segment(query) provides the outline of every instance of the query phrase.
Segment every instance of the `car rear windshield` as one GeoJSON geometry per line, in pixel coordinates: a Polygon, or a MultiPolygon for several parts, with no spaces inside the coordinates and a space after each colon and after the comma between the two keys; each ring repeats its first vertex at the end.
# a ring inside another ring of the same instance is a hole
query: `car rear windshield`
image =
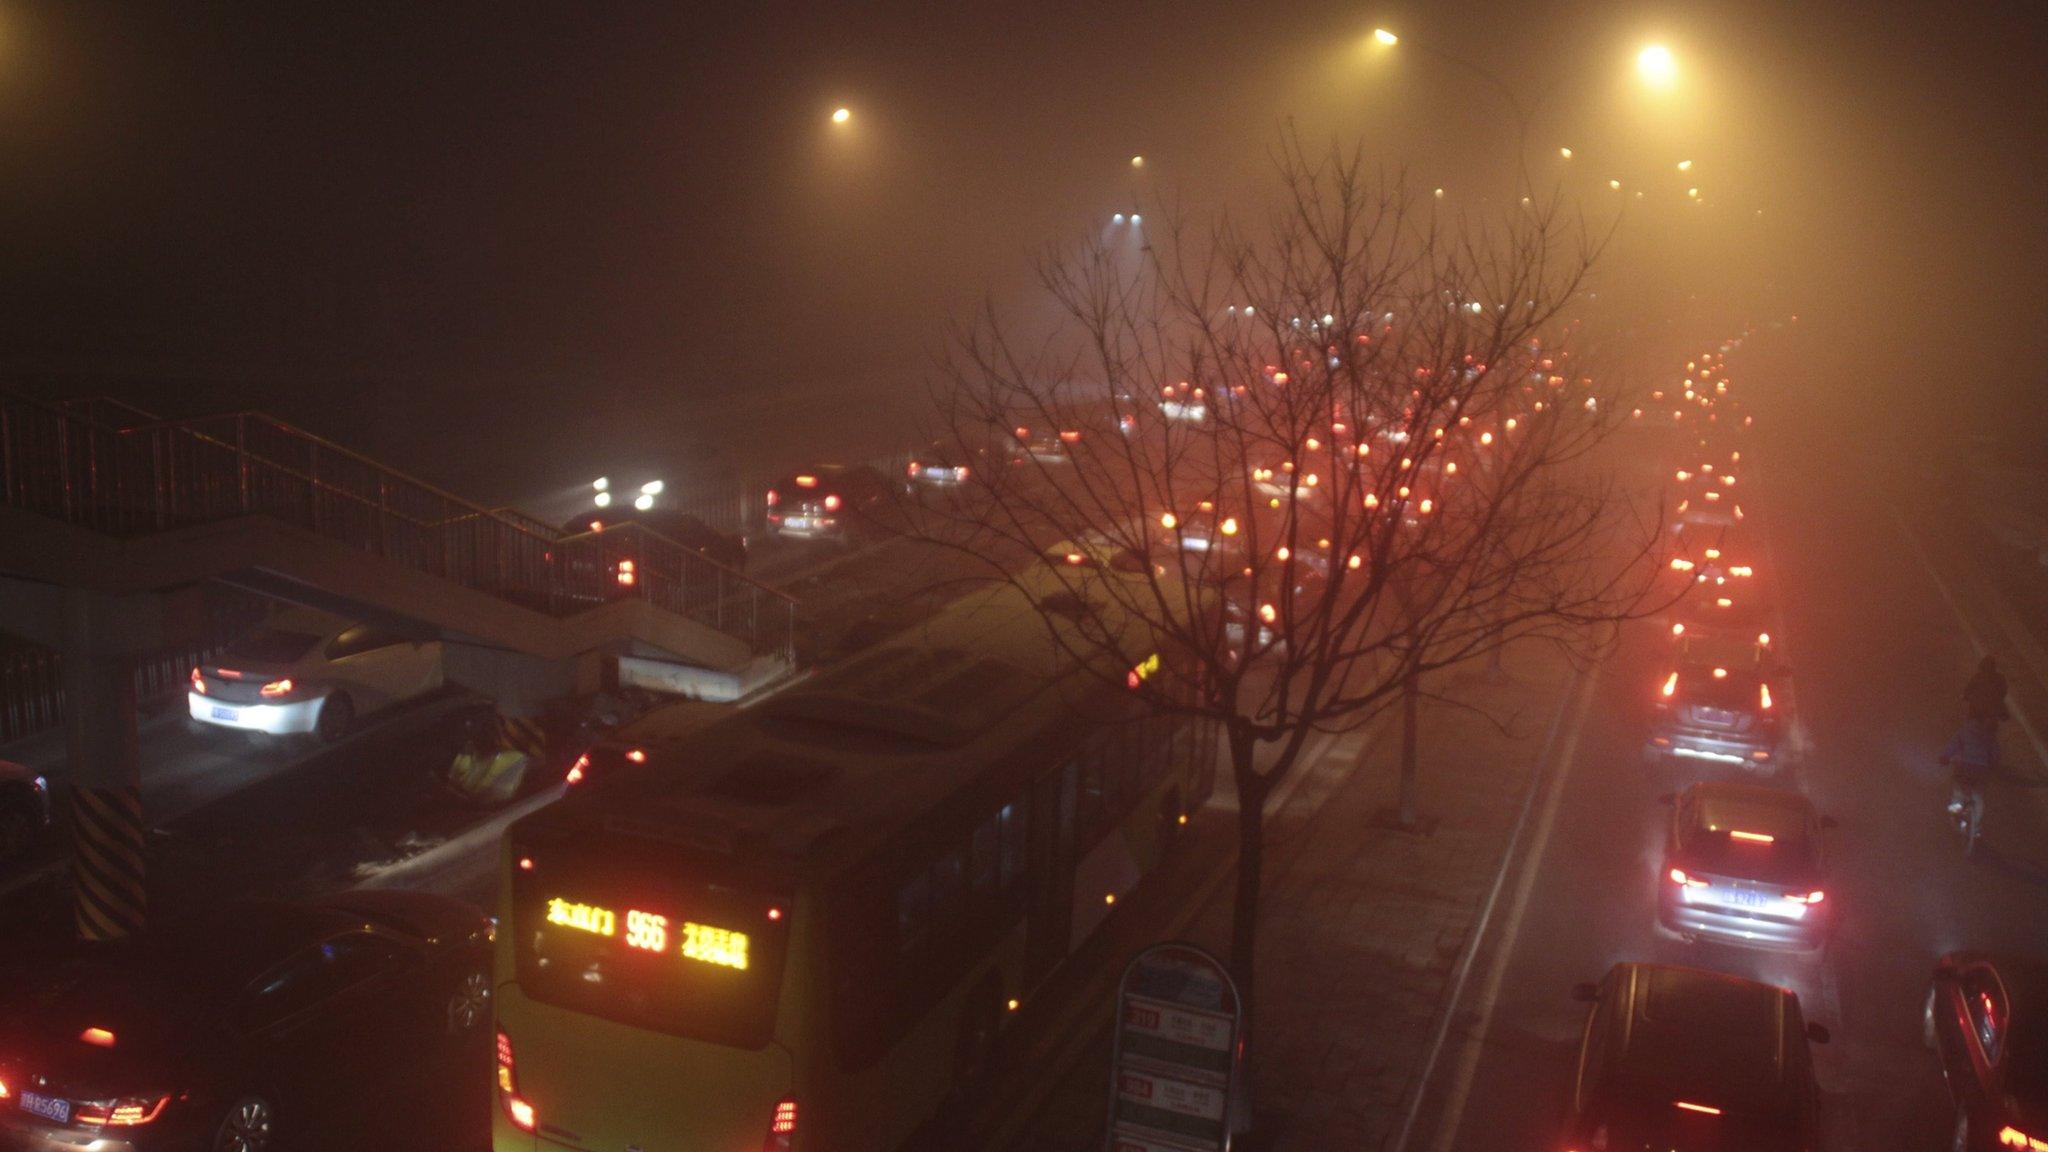
{"type": "Polygon", "coordinates": [[[1680,673],[1680,691],[1689,702],[1731,711],[1755,711],[1761,709],[1760,679],[1738,667],[1698,665],[1686,668],[1680,673]],[[1722,668],[1727,675],[1719,677],[1713,675],[1714,666],[1722,668]]]}
{"type": "Polygon", "coordinates": [[[240,660],[270,663],[292,663],[305,655],[322,639],[317,635],[284,629],[264,628],[252,633],[234,642],[225,649],[222,656],[223,660],[240,660]]]}
{"type": "Polygon", "coordinates": [[[759,1048],[772,1039],[785,959],[790,902],[787,893],[736,872],[731,865],[678,846],[627,834],[586,835],[515,846],[525,864],[513,872],[517,975],[524,993],[539,1001],[642,1028],[727,1046],[759,1048]]]}
{"type": "Polygon", "coordinates": [[[1734,867],[1759,879],[1785,871],[1807,869],[1815,863],[1811,829],[1805,811],[1773,800],[1734,795],[1709,793],[1693,798],[1684,834],[1684,848],[1700,867],[1734,867]],[[1747,861],[1748,869],[1738,867],[1747,861]]]}

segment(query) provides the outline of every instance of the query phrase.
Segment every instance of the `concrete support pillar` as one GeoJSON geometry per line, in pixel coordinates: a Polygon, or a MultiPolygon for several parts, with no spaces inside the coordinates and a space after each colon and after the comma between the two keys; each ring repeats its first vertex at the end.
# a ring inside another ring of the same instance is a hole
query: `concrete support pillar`
{"type": "Polygon", "coordinates": [[[136,703],[134,693],[131,623],[114,607],[82,590],[63,591],[60,656],[68,756],[69,812],[74,842],[75,917],[80,937],[90,940],[115,939],[142,930],[146,920],[146,828],[141,805],[136,703]]]}

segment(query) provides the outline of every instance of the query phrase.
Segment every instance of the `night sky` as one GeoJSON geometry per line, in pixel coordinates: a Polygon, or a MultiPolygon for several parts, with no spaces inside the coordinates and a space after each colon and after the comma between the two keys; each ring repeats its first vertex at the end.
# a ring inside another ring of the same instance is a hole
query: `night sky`
{"type": "Polygon", "coordinates": [[[1530,149],[1540,176],[1602,213],[1609,177],[1648,194],[1625,222],[1619,249],[1714,317],[1797,313],[1830,335],[1860,411],[1897,423],[2030,411],[2029,437],[2044,425],[2039,341],[2048,313],[2048,94],[2040,3],[1400,3],[1358,4],[678,5],[0,3],[1,366],[12,387],[52,396],[108,392],[171,416],[246,406],[269,411],[483,499],[512,499],[637,461],[734,463],[883,442],[916,406],[947,327],[985,297],[1026,312],[1033,256],[1127,208],[1173,200],[1199,212],[1257,187],[1279,131],[1363,144],[1375,160],[1476,201],[1497,183],[1514,138],[1498,97],[1417,52],[1373,55],[1366,43],[1379,23],[1482,62],[1536,105],[1530,149]],[[1632,82],[1633,52],[1650,39],[1669,43],[1686,70],[1681,92],[1651,100],[1632,82]]]}

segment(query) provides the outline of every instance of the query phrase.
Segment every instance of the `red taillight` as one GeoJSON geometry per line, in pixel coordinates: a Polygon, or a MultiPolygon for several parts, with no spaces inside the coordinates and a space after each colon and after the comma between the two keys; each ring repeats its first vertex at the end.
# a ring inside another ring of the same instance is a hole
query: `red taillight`
{"type": "Polygon", "coordinates": [[[1691,877],[1683,870],[1676,868],[1671,868],[1668,874],[1670,880],[1675,884],[1685,887],[1702,887],[1709,886],[1707,881],[1691,877]]]}
{"type": "Polygon", "coordinates": [[[193,667],[189,677],[192,688],[196,693],[204,695],[208,693],[202,673],[198,667],[193,667]]]}
{"type": "Polygon", "coordinates": [[[837,510],[841,505],[841,500],[839,496],[835,494],[829,494],[824,497],[823,504],[824,508],[829,511],[837,510]]]}
{"type": "Polygon", "coordinates": [[[647,762],[647,755],[644,750],[636,748],[629,750],[626,754],[626,759],[635,764],[641,764],[647,762]]]}
{"type": "Polygon", "coordinates": [[[779,501],[778,493],[773,489],[769,489],[766,494],[765,501],[766,505],[770,507],[776,506],[779,501]]]}
{"type": "Polygon", "coordinates": [[[0,1080],[0,1100],[5,1100],[10,1099],[12,1095],[11,1090],[5,1080],[0,1080]]]}
{"type": "Polygon", "coordinates": [[[1760,684],[1760,707],[1765,710],[1770,710],[1773,706],[1773,699],[1769,688],[1767,684],[1760,684]]]}
{"type": "Polygon", "coordinates": [[[267,683],[260,688],[260,695],[264,697],[277,697],[287,695],[293,691],[294,685],[292,680],[286,678],[267,683]]]}
{"type": "Polygon", "coordinates": [[[769,1128],[762,1144],[762,1152],[786,1152],[793,1147],[798,1121],[797,1103],[793,1098],[785,1097],[776,1104],[769,1128]]]}
{"type": "Polygon", "coordinates": [[[590,764],[590,756],[586,753],[579,756],[567,773],[565,779],[566,784],[574,785],[582,781],[590,764]]]}
{"type": "Polygon", "coordinates": [[[971,472],[968,466],[963,465],[955,468],[954,472],[956,480],[963,481],[967,480],[970,476],[971,472]]]}
{"type": "Polygon", "coordinates": [[[537,1127],[537,1115],[533,1105],[518,1094],[512,1043],[506,1032],[500,1031],[496,1035],[496,1051],[497,1083],[502,1103],[511,1122],[522,1131],[533,1132],[537,1127]]]}
{"type": "Polygon", "coordinates": [[[2031,1152],[2048,1152],[2048,1140],[2032,1136],[2014,1127],[2008,1126],[2001,1129],[1998,1135],[1999,1144],[2008,1148],[2031,1150],[2031,1152]]]}
{"type": "Polygon", "coordinates": [[[1661,689],[1661,695],[1666,698],[1672,697],[1675,693],[1678,682],[1678,673],[1675,671],[1668,676],[1661,689]]]}
{"type": "Polygon", "coordinates": [[[637,579],[636,566],[633,560],[625,559],[619,562],[616,574],[617,583],[623,586],[631,586],[635,584],[637,579]]]}
{"type": "Polygon", "coordinates": [[[921,466],[919,462],[913,460],[908,464],[907,471],[907,475],[911,478],[916,478],[919,474],[921,470],[921,466]]]}
{"type": "Polygon", "coordinates": [[[116,1043],[116,1036],[112,1031],[98,1027],[88,1027],[81,1032],[78,1037],[80,1041],[90,1045],[108,1048],[114,1047],[116,1043]]]}
{"type": "Polygon", "coordinates": [[[138,1126],[148,1124],[158,1118],[169,1102],[170,1097],[166,1095],[152,1099],[144,1098],[128,1098],[80,1105],[72,1118],[76,1123],[84,1125],[112,1127],[138,1126]]]}
{"type": "Polygon", "coordinates": [[[1804,894],[1790,894],[1785,898],[1793,902],[1810,905],[1821,903],[1825,898],[1824,890],[1814,890],[1804,894]]]}

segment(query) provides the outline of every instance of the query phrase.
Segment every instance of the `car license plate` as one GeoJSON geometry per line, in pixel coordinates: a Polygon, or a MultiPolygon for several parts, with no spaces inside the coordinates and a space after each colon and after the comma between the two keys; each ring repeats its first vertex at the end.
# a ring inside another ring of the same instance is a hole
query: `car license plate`
{"type": "Polygon", "coordinates": [[[1726,894],[1727,903],[1748,908],[1760,908],[1771,904],[1774,898],[1763,891],[1737,888],[1729,890],[1726,894]]]}
{"type": "Polygon", "coordinates": [[[1699,719],[1704,723],[1726,726],[1734,722],[1734,714],[1727,710],[1703,707],[1698,710],[1699,719]]]}
{"type": "Polygon", "coordinates": [[[67,1125],[71,1122],[72,1108],[69,1100],[48,1097],[32,1092],[22,1092],[20,1106],[23,1111],[61,1125],[67,1125]]]}
{"type": "Polygon", "coordinates": [[[239,713],[237,709],[216,705],[211,708],[211,715],[213,719],[233,722],[239,720],[239,713]]]}
{"type": "Polygon", "coordinates": [[[785,528],[793,530],[808,530],[811,526],[811,520],[807,517],[786,517],[783,522],[785,528]]]}

